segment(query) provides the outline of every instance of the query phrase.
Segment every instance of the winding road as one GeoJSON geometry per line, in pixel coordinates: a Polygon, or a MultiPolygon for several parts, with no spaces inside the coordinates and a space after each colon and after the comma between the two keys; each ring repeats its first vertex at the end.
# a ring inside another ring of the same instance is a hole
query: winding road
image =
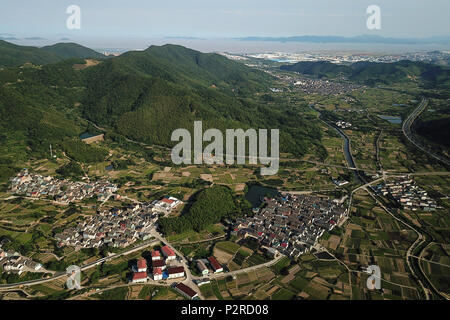
{"type": "Polygon", "coordinates": [[[418,148],[430,156],[446,164],[446,165],[450,166],[450,160],[446,157],[437,154],[433,152],[426,147],[419,141],[414,137],[412,130],[412,126],[415,121],[427,107],[429,102],[427,98],[423,98],[419,105],[408,117],[403,123],[402,130],[407,139],[418,148]]]}

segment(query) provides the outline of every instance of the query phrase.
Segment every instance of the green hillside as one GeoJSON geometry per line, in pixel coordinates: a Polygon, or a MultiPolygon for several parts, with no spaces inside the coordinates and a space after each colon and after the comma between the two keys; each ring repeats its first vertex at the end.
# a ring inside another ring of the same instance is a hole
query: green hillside
{"type": "Polygon", "coordinates": [[[86,70],[87,80],[86,96],[83,102],[83,116],[99,124],[112,126],[122,134],[135,140],[169,146],[174,144],[170,141],[171,132],[178,128],[192,129],[194,120],[203,120],[205,130],[209,127],[222,129],[231,128],[282,128],[281,138],[284,150],[300,154],[305,152],[311,144],[320,136],[320,132],[314,125],[298,116],[293,118],[288,107],[270,108],[264,104],[256,103],[253,96],[256,92],[265,90],[272,80],[271,76],[215,54],[205,54],[179,46],[167,45],[160,47],[153,47],[141,52],[130,52],[116,58],[105,61],[100,65],[86,70]]]}
{"type": "Polygon", "coordinates": [[[106,58],[103,54],[88,48],[75,43],[57,43],[57,44],[49,46],[42,47],[41,50],[58,55],[60,57],[63,59],[76,58],[97,58],[95,59],[106,58]]]}
{"type": "Polygon", "coordinates": [[[280,66],[281,70],[297,72],[317,78],[334,78],[342,75],[353,81],[360,83],[369,85],[386,84],[386,85],[398,82],[411,81],[422,81],[422,84],[429,87],[434,87],[439,86],[446,87],[450,86],[450,68],[445,66],[441,66],[420,62],[406,61],[391,63],[358,62],[350,65],[339,65],[324,61],[312,62],[299,62],[295,64],[280,66]]]}
{"type": "MultiPolygon", "coordinates": [[[[273,128],[280,129],[281,150],[300,155],[319,143],[321,132],[315,124],[288,105],[269,106],[258,98],[257,94],[266,91],[274,79],[264,72],[255,70],[216,54],[206,54],[178,46],[167,45],[160,47],[151,47],[144,51],[127,53],[118,57],[102,60],[100,64],[84,68],[73,68],[86,62],[82,59],[71,59],[38,67],[30,66],[23,68],[3,68],[0,72],[0,129],[4,136],[5,157],[19,152],[22,158],[47,155],[49,144],[69,154],[76,154],[80,147],[72,142],[87,128],[80,124],[80,118],[85,118],[132,139],[152,144],[171,146],[176,143],[170,141],[172,131],[178,128],[191,129],[195,120],[203,120],[203,130],[213,127],[223,130],[230,128],[273,128]],[[7,148],[14,145],[13,149],[7,148]]],[[[80,155],[79,161],[100,158],[80,155]]],[[[101,155],[100,151],[82,149],[83,153],[95,152],[101,155]]]]}
{"type": "Polygon", "coordinates": [[[35,64],[45,64],[55,62],[61,60],[56,54],[49,52],[44,51],[36,47],[26,46],[20,46],[1,40],[0,41],[0,66],[16,66],[21,65],[28,62],[35,64]]]}
{"type": "Polygon", "coordinates": [[[284,65],[279,68],[286,71],[291,71],[300,73],[312,76],[316,78],[333,77],[339,74],[347,75],[351,75],[352,69],[348,66],[335,64],[327,61],[322,61],[314,62],[307,61],[303,62],[299,62],[295,64],[291,65],[284,65]]]}
{"type": "Polygon", "coordinates": [[[0,67],[20,66],[26,63],[31,63],[37,65],[49,64],[62,61],[69,58],[103,58],[103,55],[95,51],[77,44],[71,43],[61,43],[41,48],[26,46],[20,46],[1,40],[0,41],[0,67]]]}

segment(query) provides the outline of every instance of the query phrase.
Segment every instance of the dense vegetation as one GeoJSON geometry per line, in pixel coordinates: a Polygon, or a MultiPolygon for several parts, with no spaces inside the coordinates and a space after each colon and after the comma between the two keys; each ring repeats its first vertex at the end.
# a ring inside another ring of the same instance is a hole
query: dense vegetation
{"type": "Polygon", "coordinates": [[[59,57],[63,59],[76,58],[93,58],[97,59],[106,58],[103,54],[75,43],[57,43],[57,44],[49,46],[42,47],[41,50],[55,54],[59,57]]]}
{"type": "Polygon", "coordinates": [[[450,68],[443,66],[434,65],[422,62],[416,62],[404,60],[398,62],[390,63],[359,62],[349,65],[336,64],[325,61],[311,62],[299,62],[295,64],[280,66],[281,69],[287,71],[293,71],[319,78],[332,78],[340,76],[344,76],[351,80],[368,85],[385,84],[389,84],[406,81],[417,81],[414,79],[419,78],[423,80],[423,84],[430,87],[443,86],[447,87],[450,86],[450,68]]]}
{"type": "Polygon", "coordinates": [[[62,61],[69,58],[104,58],[105,56],[93,50],[74,43],[59,43],[54,45],[41,48],[26,46],[20,46],[1,40],[0,41],[0,67],[18,66],[27,63],[32,63],[38,65],[52,63],[62,61]]]}
{"type": "Polygon", "coordinates": [[[419,121],[415,128],[418,134],[422,135],[429,140],[434,142],[443,146],[447,149],[447,154],[450,149],[450,117],[444,117],[437,119],[433,119],[426,121],[419,121]]]}
{"type": "Polygon", "coordinates": [[[221,221],[223,218],[235,215],[238,211],[235,200],[233,197],[232,192],[228,187],[217,185],[199,192],[196,196],[195,202],[190,208],[188,212],[176,218],[160,218],[158,221],[160,230],[166,234],[179,233],[193,229],[198,232],[204,229],[211,224],[221,221]]]}
{"type": "Polygon", "coordinates": [[[101,148],[94,145],[90,145],[85,143],[80,140],[72,139],[74,140],[67,140],[62,143],[63,149],[69,157],[77,161],[85,163],[90,163],[99,162],[103,160],[107,156],[108,152],[104,149],[101,148]]]}
{"type": "Polygon", "coordinates": [[[77,162],[72,161],[67,164],[60,167],[56,170],[56,173],[63,177],[63,178],[78,179],[82,177],[84,173],[81,167],[77,162]]]}
{"type": "Polygon", "coordinates": [[[216,54],[205,54],[179,46],[168,45],[160,47],[153,46],[143,52],[129,52],[118,57],[105,60],[94,66],[75,70],[73,65],[85,63],[83,59],[70,59],[59,63],[45,65],[41,67],[7,68],[0,70],[0,129],[8,141],[20,141],[22,158],[48,156],[50,143],[56,149],[63,150],[75,160],[86,162],[102,160],[100,155],[89,158],[84,155],[78,157],[70,150],[81,148],[69,143],[87,128],[81,128],[77,119],[81,116],[131,139],[152,144],[172,146],[170,139],[172,131],[178,128],[192,129],[194,120],[203,120],[204,130],[211,127],[223,130],[230,128],[276,128],[281,130],[280,143],[282,152],[289,152],[300,155],[308,151],[312,145],[318,146],[321,134],[317,126],[290,105],[282,104],[268,105],[266,101],[257,99],[256,94],[265,90],[272,79],[268,74],[255,70],[216,54]]]}

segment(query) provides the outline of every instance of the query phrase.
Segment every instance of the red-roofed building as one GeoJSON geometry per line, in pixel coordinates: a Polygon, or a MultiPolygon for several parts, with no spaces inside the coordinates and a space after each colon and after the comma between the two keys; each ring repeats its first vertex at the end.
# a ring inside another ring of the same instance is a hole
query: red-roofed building
{"type": "Polygon", "coordinates": [[[180,266],[181,267],[172,267],[167,269],[167,271],[169,275],[169,279],[177,278],[182,277],[184,277],[185,274],[184,267],[180,266]]]}
{"type": "Polygon", "coordinates": [[[166,258],[166,260],[172,260],[176,259],[176,256],[173,250],[168,246],[163,246],[161,250],[162,250],[163,254],[166,258]]]}
{"type": "Polygon", "coordinates": [[[152,267],[153,269],[158,268],[162,269],[162,270],[166,269],[166,264],[164,260],[154,260],[156,261],[152,261],[152,267]]]}
{"type": "Polygon", "coordinates": [[[161,201],[170,205],[175,202],[175,201],[168,198],[163,198],[161,201]]]}
{"type": "Polygon", "coordinates": [[[176,287],[175,287],[178,292],[190,299],[195,299],[193,298],[198,297],[198,294],[191,288],[187,286],[182,283],[178,283],[176,287]]]}
{"type": "Polygon", "coordinates": [[[147,261],[144,259],[142,258],[137,261],[137,268],[138,272],[147,272],[147,261]]]}
{"type": "Polygon", "coordinates": [[[152,211],[154,212],[158,212],[167,213],[178,206],[181,202],[181,201],[176,198],[172,197],[164,197],[164,198],[154,204],[152,211]]]}
{"type": "Polygon", "coordinates": [[[134,283],[140,283],[147,282],[147,273],[145,272],[137,272],[133,274],[132,281],[134,283]]]}
{"type": "Polygon", "coordinates": [[[223,268],[219,263],[214,256],[210,256],[209,258],[208,256],[208,260],[215,273],[223,272],[223,268]]]}
{"type": "Polygon", "coordinates": [[[161,256],[159,251],[158,250],[154,250],[151,252],[152,260],[152,261],[161,260],[161,256]]]}
{"type": "Polygon", "coordinates": [[[160,268],[154,268],[153,271],[153,279],[156,281],[161,280],[163,279],[162,274],[162,269],[160,268]]]}

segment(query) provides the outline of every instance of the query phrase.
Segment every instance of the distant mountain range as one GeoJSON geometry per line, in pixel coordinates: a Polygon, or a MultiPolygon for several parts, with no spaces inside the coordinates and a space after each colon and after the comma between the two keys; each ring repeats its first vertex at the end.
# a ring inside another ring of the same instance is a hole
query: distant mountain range
{"type": "Polygon", "coordinates": [[[344,76],[353,81],[369,85],[383,84],[387,85],[393,83],[405,81],[411,81],[411,79],[419,79],[423,81],[425,85],[433,87],[450,87],[450,68],[446,66],[440,66],[422,62],[414,61],[404,60],[399,62],[389,63],[361,62],[354,63],[350,65],[336,64],[326,61],[308,62],[299,62],[294,64],[281,66],[280,70],[292,71],[318,78],[334,78],[340,76],[344,76]]]}
{"type": "Polygon", "coordinates": [[[375,44],[446,44],[450,44],[450,36],[422,38],[395,38],[372,35],[363,35],[351,37],[335,36],[315,36],[305,35],[303,36],[277,37],[263,37],[255,36],[235,38],[235,40],[248,41],[262,41],[285,42],[294,42],[317,43],[352,43],[375,44]]]}
{"type": "Polygon", "coordinates": [[[18,66],[28,62],[35,64],[45,64],[59,62],[69,58],[104,58],[104,55],[93,50],[74,43],[60,43],[50,46],[46,46],[41,48],[29,46],[22,46],[13,44],[0,39],[0,66],[7,67],[18,66]]]}

